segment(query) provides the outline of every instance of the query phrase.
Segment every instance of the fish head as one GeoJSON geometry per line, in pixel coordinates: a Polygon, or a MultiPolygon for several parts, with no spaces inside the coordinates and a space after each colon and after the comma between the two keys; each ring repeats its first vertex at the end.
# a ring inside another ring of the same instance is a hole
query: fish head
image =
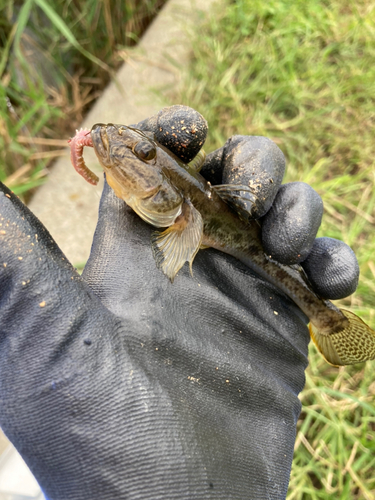
{"type": "Polygon", "coordinates": [[[118,185],[115,191],[117,195],[118,188],[129,194],[147,198],[159,186],[162,181],[161,169],[157,160],[157,152],[158,146],[152,138],[152,134],[148,134],[128,126],[111,124],[99,124],[92,126],[90,133],[95,153],[107,176],[107,180],[113,188],[112,184],[118,185]]]}
{"type": "Polygon", "coordinates": [[[146,133],[142,131],[125,125],[105,124],[98,123],[92,126],[90,133],[95,151],[100,161],[104,168],[111,168],[117,164],[133,159],[137,159],[149,162],[155,159],[157,146],[151,133],[146,133]]]}
{"type": "Polygon", "coordinates": [[[169,227],[181,213],[182,197],[179,191],[171,184],[170,180],[165,174],[163,169],[168,161],[173,161],[153,138],[153,134],[122,125],[104,124],[99,123],[93,126],[90,133],[94,150],[106,174],[107,181],[118,197],[122,199],[147,222],[158,227],[169,227]]]}

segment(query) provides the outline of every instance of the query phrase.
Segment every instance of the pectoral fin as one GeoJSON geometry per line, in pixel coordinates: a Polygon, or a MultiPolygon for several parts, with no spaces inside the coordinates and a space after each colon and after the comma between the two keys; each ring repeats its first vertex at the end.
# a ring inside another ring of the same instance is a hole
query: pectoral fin
{"type": "Polygon", "coordinates": [[[153,205],[148,199],[144,200],[136,197],[132,197],[129,201],[128,204],[144,221],[157,227],[167,227],[171,225],[178,215],[179,216],[181,213],[181,209],[182,203],[179,205],[177,205],[169,210],[163,211],[157,211],[153,205]]]}
{"type": "Polygon", "coordinates": [[[229,205],[235,210],[242,219],[247,220],[253,217],[252,212],[257,200],[257,196],[249,186],[232,184],[212,185],[212,189],[229,205]]]}
{"type": "Polygon", "coordinates": [[[203,221],[201,215],[195,208],[190,201],[184,201],[182,208],[182,213],[177,218],[174,224],[164,231],[152,233],[152,246],[155,259],[157,264],[171,281],[173,282],[175,276],[187,260],[190,265],[190,272],[192,269],[192,263],[196,254],[199,250],[203,234],[203,221]]]}

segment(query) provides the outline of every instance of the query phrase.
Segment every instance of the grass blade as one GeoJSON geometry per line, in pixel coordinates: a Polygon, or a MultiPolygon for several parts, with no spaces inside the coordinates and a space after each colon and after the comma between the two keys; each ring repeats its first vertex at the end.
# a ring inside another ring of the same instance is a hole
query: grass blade
{"type": "Polygon", "coordinates": [[[44,0],[35,0],[35,2],[43,11],[62,35],[80,52],[91,61],[99,66],[109,73],[111,74],[113,73],[110,67],[92,54],[83,48],[79,43],[69,28],[60,16],[56,14],[52,7],[44,0]]]}

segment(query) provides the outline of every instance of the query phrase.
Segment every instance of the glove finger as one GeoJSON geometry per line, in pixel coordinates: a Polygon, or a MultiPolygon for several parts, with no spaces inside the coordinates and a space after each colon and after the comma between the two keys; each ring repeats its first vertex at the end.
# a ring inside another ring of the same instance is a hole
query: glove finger
{"type": "Polygon", "coordinates": [[[224,147],[222,147],[208,154],[204,163],[200,171],[201,175],[213,185],[222,184],[223,172],[223,161],[224,147]]]}
{"type": "Polygon", "coordinates": [[[50,234],[43,225],[18,198],[7,187],[0,183],[0,194],[1,238],[0,257],[2,276],[2,285],[1,289],[2,305],[1,311],[3,316],[7,318],[7,322],[12,326],[15,320],[19,326],[24,320],[27,329],[33,332],[34,328],[30,320],[32,311],[32,318],[41,325],[48,319],[56,318],[56,323],[60,322],[64,317],[66,310],[74,309],[78,296],[84,308],[93,309],[92,300],[98,307],[98,301],[56,244],[50,234]],[[11,314],[16,309],[18,313],[17,317],[12,319],[11,314]]]}
{"type": "MultiPolygon", "coordinates": [[[[4,185],[0,183],[0,235],[1,239],[0,256],[0,267],[2,282],[0,300],[0,322],[3,326],[2,342],[9,346],[12,341],[12,355],[20,354],[25,346],[37,355],[40,345],[45,346],[41,351],[48,352],[47,347],[54,349],[63,344],[74,330],[90,331],[90,327],[101,315],[110,316],[97,298],[71,265],[42,224],[16,196],[4,185]]],[[[3,363],[9,364],[4,349],[0,349],[3,363]]]]}
{"type": "Polygon", "coordinates": [[[294,182],[281,185],[270,211],[262,218],[262,242],[266,254],[281,263],[288,265],[299,263],[305,259],[311,250],[322,220],[323,210],[323,203],[317,192],[308,184],[301,182],[294,182]]]}
{"type": "Polygon", "coordinates": [[[139,123],[134,127],[146,131],[153,132],[156,140],[179,158],[185,163],[189,163],[198,153],[202,147],[207,137],[208,125],[202,115],[192,108],[182,105],[174,105],[162,109],[155,115],[139,123]]]}
{"type": "Polygon", "coordinates": [[[336,300],[344,298],[354,293],[358,285],[359,275],[359,265],[355,255],[352,249],[342,241],[326,237],[316,239],[308,256],[301,264],[315,290],[322,298],[336,300]]]}
{"type": "Polygon", "coordinates": [[[0,347],[0,419],[5,432],[7,422],[4,418],[12,406],[11,402],[27,398],[32,394],[42,394],[45,386],[47,393],[53,392],[53,383],[59,383],[66,377],[74,376],[75,368],[85,356],[93,325],[103,325],[115,321],[60,251],[48,232],[32,213],[24,206],[16,196],[3,185],[0,185],[0,235],[1,239],[0,256],[1,285],[0,306],[0,322],[1,326],[0,347]],[[56,361],[70,343],[75,345],[74,355],[68,362],[70,369],[56,361]]]}
{"type": "Polygon", "coordinates": [[[208,156],[201,172],[213,185],[222,184],[226,185],[226,190],[220,189],[219,193],[239,214],[244,219],[256,219],[262,217],[270,208],[281,184],[285,169],[285,162],[284,155],[274,142],[267,138],[255,136],[242,136],[238,135],[230,138],[226,143],[223,148],[215,151],[208,156]],[[232,189],[236,186],[244,187],[242,189],[232,189]]]}

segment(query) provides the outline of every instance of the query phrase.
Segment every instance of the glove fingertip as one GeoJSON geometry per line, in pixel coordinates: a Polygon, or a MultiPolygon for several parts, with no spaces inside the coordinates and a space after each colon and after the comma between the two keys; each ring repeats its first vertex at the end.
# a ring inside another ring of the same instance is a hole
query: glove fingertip
{"type": "Polygon", "coordinates": [[[314,243],[315,238],[320,225],[323,213],[323,204],[319,195],[312,187],[305,183],[301,182],[286,183],[280,187],[274,202],[270,210],[262,220],[262,241],[266,254],[283,264],[290,265],[302,262],[308,255],[314,243]]]}
{"type": "Polygon", "coordinates": [[[223,158],[224,162],[222,184],[230,184],[243,185],[247,187],[251,193],[251,204],[244,203],[244,206],[240,206],[240,211],[248,212],[247,217],[251,219],[257,219],[265,215],[271,207],[282,181],[285,170],[285,159],[283,153],[275,143],[268,138],[260,136],[242,136],[238,135],[229,139],[225,145],[223,158]]]}
{"type": "Polygon", "coordinates": [[[354,293],[358,285],[359,275],[360,271],[357,259],[352,249],[342,241],[333,238],[325,237],[321,237],[316,239],[310,253],[304,262],[301,263],[314,289],[322,298],[327,299],[336,300],[344,298],[354,293]]]}
{"type": "Polygon", "coordinates": [[[201,114],[189,106],[179,105],[175,105],[161,109],[156,115],[154,115],[135,125],[142,130],[152,132],[158,142],[174,154],[185,163],[189,163],[196,156],[203,146],[207,137],[208,127],[207,122],[201,114]]]}

